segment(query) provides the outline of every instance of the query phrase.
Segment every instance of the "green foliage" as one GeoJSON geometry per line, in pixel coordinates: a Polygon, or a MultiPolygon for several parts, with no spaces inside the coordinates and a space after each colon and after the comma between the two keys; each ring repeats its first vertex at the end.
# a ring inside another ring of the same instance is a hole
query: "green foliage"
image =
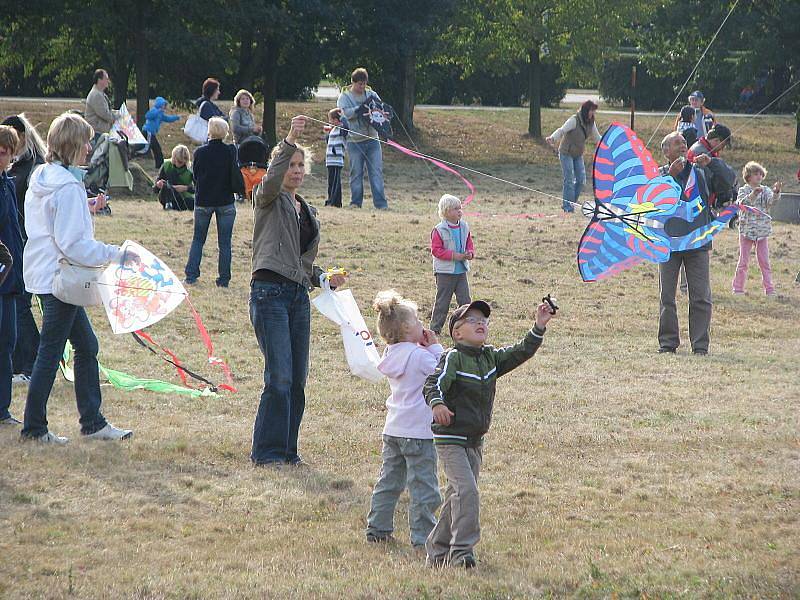
{"type": "Polygon", "coordinates": [[[631,75],[633,66],[637,65],[636,84],[636,106],[638,110],[667,109],[674,96],[672,89],[673,81],[672,77],[654,77],[638,59],[630,57],[621,57],[606,62],[600,73],[599,91],[601,96],[607,100],[625,105],[629,105],[631,94],[631,75]]]}

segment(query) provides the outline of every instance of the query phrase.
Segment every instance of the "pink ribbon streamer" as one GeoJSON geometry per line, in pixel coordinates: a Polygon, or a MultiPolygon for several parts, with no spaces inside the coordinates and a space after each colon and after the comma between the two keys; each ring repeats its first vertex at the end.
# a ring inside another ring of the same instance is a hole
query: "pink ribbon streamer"
{"type": "Polygon", "coordinates": [[[391,140],[387,140],[386,143],[402,153],[415,158],[419,158],[430,162],[442,169],[455,175],[461,179],[470,191],[469,195],[462,201],[462,206],[465,206],[473,200],[475,195],[475,189],[473,184],[460,173],[451,167],[440,161],[420,154],[401,145],[391,140]]]}

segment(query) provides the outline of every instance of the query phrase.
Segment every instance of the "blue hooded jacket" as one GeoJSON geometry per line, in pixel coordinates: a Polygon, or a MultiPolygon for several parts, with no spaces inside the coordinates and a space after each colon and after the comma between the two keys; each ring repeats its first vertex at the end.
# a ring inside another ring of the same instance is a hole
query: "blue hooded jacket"
{"type": "Polygon", "coordinates": [[[158,96],[155,100],[153,108],[149,109],[145,115],[146,121],[142,131],[148,132],[154,135],[158,134],[162,122],[170,123],[176,121],[180,118],[178,115],[169,115],[165,114],[165,108],[168,102],[162,97],[158,96]]]}

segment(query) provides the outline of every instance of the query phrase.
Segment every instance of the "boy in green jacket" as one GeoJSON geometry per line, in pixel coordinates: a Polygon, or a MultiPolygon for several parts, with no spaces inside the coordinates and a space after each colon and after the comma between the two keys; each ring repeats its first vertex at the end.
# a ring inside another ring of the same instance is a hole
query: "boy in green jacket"
{"type": "Polygon", "coordinates": [[[442,354],[435,371],[427,378],[424,388],[425,401],[432,407],[434,423],[432,429],[439,460],[444,469],[448,484],[438,522],[426,541],[427,562],[429,566],[451,566],[471,568],[476,565],[473,549],[480,539],[478,476],[482,460],[482,437],[489,429],[495,394],[496,379],[520,365],[535,354],[542,342],[546,325],[556,311],[545,301],[537,307],[534,327],[516,345],[498,349],[486,343],[491,308],[485,301],[475,301],[454,310],[449,322],[450,335],[456,346],[442,354]]]}

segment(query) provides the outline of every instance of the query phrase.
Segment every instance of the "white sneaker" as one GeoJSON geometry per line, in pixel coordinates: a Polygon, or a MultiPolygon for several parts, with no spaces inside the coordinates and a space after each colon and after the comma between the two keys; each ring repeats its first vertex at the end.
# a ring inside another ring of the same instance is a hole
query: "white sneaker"
{"type": "Polygon", "coordinates": [[[83,436],[87,439],[108,440],[114,441],[119,440],[125,440],[133,436],[133,430],[121,429],[117,428],[109,423],[99,431],[83,436]]]}
{"type": "Polygon", "coordinates": [[[20,421],[12,416],[7,417],[7,418],[0,420],[0,425],[12,425],[14,426],[23,424],[20,421]]]}
{"type": "Polygon", "coordinates": [[[22,437],[23,440],[27,439],[31,439],[38,442],[46,444],[60,445],[64,445],[68,443],[68,438],[59,436],[49,431],[48,432],[38,437],[34,438],[28,438],[22,437]]]}
{"type": "Polygon", "coordinates": [[[12,385],[28,385],[31,379],[28,375],[21,373],[17,374],[14,374],[12,378],[12,385]]]}

